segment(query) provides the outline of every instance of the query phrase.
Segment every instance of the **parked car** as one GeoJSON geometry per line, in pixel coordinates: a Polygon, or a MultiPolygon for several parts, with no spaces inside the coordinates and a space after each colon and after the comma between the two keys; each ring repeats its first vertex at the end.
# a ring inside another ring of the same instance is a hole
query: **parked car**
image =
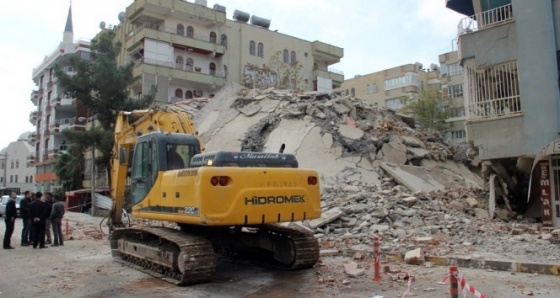
{"type": "MultiPolygon", "coordinates": [[[[6,209],[6,205],[9,199],[10,199],[8,195],[5,195],[0,198],[0,217],[2,217],[5,215],[6,209]]],[[[16,198],[16,205],[17,215],[19,218],[20,214],[20,201],[25,197],[22,195],[18,195],[16,198]]]]}

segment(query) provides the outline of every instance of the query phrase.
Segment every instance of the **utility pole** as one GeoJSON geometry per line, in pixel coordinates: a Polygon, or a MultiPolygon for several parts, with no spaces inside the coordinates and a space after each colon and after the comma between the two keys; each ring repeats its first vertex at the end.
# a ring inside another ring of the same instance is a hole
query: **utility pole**
{"type": "Polygon", "coordinates": [[[96,215],[96,209],[95,190],[96,174],[95,153],[95,137],[94,139],[92,149],[92,166],[91,187],[91,215],[94,216],[96,215]]]}

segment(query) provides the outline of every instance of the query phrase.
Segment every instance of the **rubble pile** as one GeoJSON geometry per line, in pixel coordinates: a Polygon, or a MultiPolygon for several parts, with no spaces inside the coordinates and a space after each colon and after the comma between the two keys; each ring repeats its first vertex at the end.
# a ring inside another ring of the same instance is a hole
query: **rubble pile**
{"type": "Polygon", "coordinates": [[[497,209],[498,219],[490,219],[487,209],[489,195],[482,190],[483,181],[463,164],[472,148],[464,146],[457,150],[446,143],[438,132],[414,128],[413,120],[387,109],[373,105],[342,93],[300,92],[270,88],[265,90],[248,89],[230,82],[200,110],[190,109],[207,151],[219,150],[277,152],[284,144],[286,153],[292,153],[297,157],[300,167],[317,169],[321,177],[323,216],[300,224],[313,231],[320,240],[323,249],[342,253],[346,251],[371,251],[372,235],[381,235],[383,243],[381,248],[386,251],[404,253],[420,248],[421,254],[428,253],[432,255],[470,254],[481,251],[503,255],[509,253],[516,256],[534,252],[536,257],[554,257],[547,234],[540,231],[539,225],[528,220],[518,220],[505,209],[497,209]]]}

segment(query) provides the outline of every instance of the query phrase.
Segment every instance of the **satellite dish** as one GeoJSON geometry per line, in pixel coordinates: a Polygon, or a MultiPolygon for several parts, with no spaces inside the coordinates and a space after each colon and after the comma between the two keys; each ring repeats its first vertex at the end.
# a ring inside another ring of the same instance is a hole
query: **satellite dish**
{"type": "Polygon", "coordinates": [[[101,29],[105,29],[106,25],[106,24],[103,20],[101,23],[100,21],[99,28],[101,29]]]}
{"type": "Polygon", "coordinates": [[[124,12],[120,12],[118,15],[118,18],[120,22],[123,22],[125,18],[125,14],[124,12]]]}

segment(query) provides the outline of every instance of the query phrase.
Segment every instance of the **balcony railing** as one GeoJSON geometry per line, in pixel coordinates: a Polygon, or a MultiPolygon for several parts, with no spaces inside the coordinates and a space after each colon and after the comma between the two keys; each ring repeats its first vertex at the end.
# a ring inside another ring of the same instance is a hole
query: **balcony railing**
{"type": "Polygon", "coordinates": [[[185,30],[179,32],[176,27],[168,27],[151,23],[143,23],[137,27],[134,31],[129,34],[126,39],[127,41],[131,38],[137,33],[141,31],[145,28],[168,33],[176,35],[184,36],[184,37],[193,39],[214,44],[220,44],[226,47],[226,41],[221,41],[219,37],[210,37],[210,35],[205,35],[199,34],[185,30]]]}
{"type": "Polygon", "coordinates": [[[459,22],[458,27],[458,35],[459,35],[476,31],[492,26],[506,22],[513,19],[512,5],[509,4],[504,6],[499,7],[489,10],[464,18],[459,22]]]}
{"type": "Polygon", "coordinates": [[[217,71],[213,70],[203,71],[201,67],[179,64],[181,63],[177,63],[165,61],[161,61],[154,59],[142,58],[135,61],[135,65],[137,66],[143,63],[171,68],[189,72],[198,73],[218,77],[225,78],[225,72],[217,71]]]}
{"type": "Polygon", "coordinates": [[[340,70],[332,68],[328,68],[328,72],[334,73],[337,74],[344,76],[344,72],[340,70]]]}

